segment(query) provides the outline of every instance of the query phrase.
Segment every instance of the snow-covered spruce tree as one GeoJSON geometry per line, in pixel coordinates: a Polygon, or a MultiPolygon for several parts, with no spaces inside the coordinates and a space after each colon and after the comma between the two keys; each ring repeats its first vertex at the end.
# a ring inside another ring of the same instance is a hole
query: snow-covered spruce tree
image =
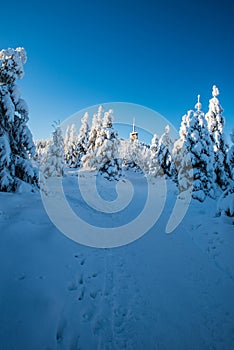
{"type": "Polygon", "coordinates": [[[100,134],[102,128],[103,120],[103,114],[104,110],[102,105],[98,107],[98,112],[93,115],[91,130],[90,131],[88,140],[86,152],[81,159],[81,166],[84,168],[92,168],[96,166],[94,166],[96,147],[96,141],[100,134]]]}
{"type": "Polygon", "coordinates": [[[219,95],[219,91],[217,87],[213,86],[212,97],[209,102],[209,110],[206,114],[206,118],[211,139],[213,143],[214,151],[214,169],[216,178],[215,180],[222,190],[223,189],[227,188],[229,182],[230,174],[227,158],[228,146],[225,140],[225,137],[223,132],[225,120],[222,114],[223,110],[221,106],[217,97],[219,95]]]}
{"type": "Polygon", "coordinates": [[[119,141],[117,132],[113,129],[113,112],[110,108],[110,110],[104,113],[103,122],[102,127],[96,140],[94,152],[95,156],[93,163],[94,168],[99,171],[107,178],[111,180],[112,179],[118,180],[121,175],[122,171],[121,161],[119,159],[119,155],[118,151],[119,145],[119,141]]]}
{"type": "Polygon", "coordinates": [[[145,159],[144,164],[144,169],[147,175],[153,176],[154,177],[158,176],[160,170],[160,166],[159,166],[157,154],[158,154],[159,146],[159,138],[157,134],[154,134],[153,139],[152,137],[151,143],[149,148],[145,147],[142,153],[143,158],[145,159]]]}
{"type": "Polygon", "coordinates": [[[193,191],[192,195],[194,199],[201,201],[201,202],[205,200],[206,194],[214,198],[214,172],[213,165],[214,159],[213,146],[208,129],[204,113],[201,110],[200,96],[198,96],[198,103],[195,105],[196,111],[189,111],[188,114],[183,117],[180,130],[180,139],[175,142],[173,153],[173,157],[177,168],[179,188],[180,192],[188,189],[191,184],[193,178],[193,191]]]}
{"type": "Polygon", "coordinates": [[[26,103],[21,97],[21,93],[19,88],[16,84],[17,80],[22,79],[24,72],[23,66],[26,62],[26,51],[22,48],[8,49],[0,51],[0,191],[16,191],[24,183],[32,185],[32,191],[38,184],[38,177],[36,169],[32,165],[30,158],[34,155],[35,150],[35,146],[33,142],[31,133],[27,125],[28,119],[28,108],[26,103]]]}
{"type": "Polygon", "coordinates": [[[88,116],[88,114],[87,111],[81,119],[81,125],[77,139],[77,150],[76,148],[77,154],[77,167],[81,168],[81,161],[82,157],[86,154],[88,147],[89,137],[90,129],[88,121],[89,114],[88,116]]]}
{"type": "Polygon", "coordinates": [[[190,145],[187,141],[187,136],[193,112],[191,109],[190,111],[182,117],[182,119],[179,133],[180,137],[179,139],[175,141],[174,146],[172,152],[173,159],[175,164],[177,175],[176,180],[178,187],[180,193],[186,191],[191,187],[193,180],[193,171],[191,161],[190,145]]]}
{"type": "Polygon", "coordinates": [[[77,159],[78,155],[77,148],[78,137],[77,136],[75,124],[72,124],[71,127],[69,125],[67,128],[64,140],[64,156],[65,162],[68,167],[73,168],[77,167],[77,159]]]}
{"type": "Polygon", "coordinates": [[[172,157],[172,152],[173,144],[172,140],[170,136],[170,127],[168,124],[165,128],[165,132],[162,135],[159,140],[157,153],[156,156],[161,169],[159,170],[160,175],[164,175],[164,174],[170,177],[175,175],[175,168],[172,157]]]}
{"type": "Polygon", "coordinates": [[[228,153],[228,163],[230,171],[231,178],[234,182],[234,127],[232,130],[232,133],[230,134],[232,145],[229,150],[228,153]]]}
{"type": "Polygon", "coordinates": [[[35,155],[34,155],[33,159],[40,164],[42,159],[43,159],[44,155],[47,153],[49,145],[51,141],[52,140],[43,139],[41,140],[35,140],[34,143],[36,147],[35,155]]]}
{"type": "Polygon", "coordinates": [[[136,172],[140,172],[140,173],[144,172],[147,165],[148,154],[146,148],[146,146],[141,143],[138,139],[134,139],[136,140],[129,140],[126,145],[125,152],[123,159],[123,165],[126,170],[131,169],[132,169],[136,172]]]}
{"type": "Polygon", "coordinates": [[[150,149],[152,152],[153,153],[156,155],[158,153],[159,147],[159,136],[156,134],[155,133],[151,141],[150,149]]]}
{"type": "Polygon", "coordinates": [[[96,141],[97,152],[96,153],[99,165],[100,172],[109,179],[113,179],[118,180],[122,173],[122,162],[119,158],[119,146],[120,144],[117,131],[113,127],[113,110],[110,110],[104,113],[103,124],[100,134],[96,141]]]}
{"type": "Polygon", "coordinates": [[[48,150],[43,159],[41,165],[41,172],[42,178],[45,177],[46,179],[52,177],[62,177],[64,173],[64,142],[63,140],[61,128],[60,129],[59,122],[52,126],[54,127],[54,131],[52,137],[52,143],[49,145],[48,150]]]}
{"type": "Polygon", "coordinates": [[[217,207],[217,214],[220,215],[226,215],[232,217],[234,217],[234,129],[233,129],[231,134],[230,134],[232,145],[229,150],[228,153],[227,160],[228,162],[230,175],[229,184],[226,190],[224,191],[219,199],[217,207]]]}

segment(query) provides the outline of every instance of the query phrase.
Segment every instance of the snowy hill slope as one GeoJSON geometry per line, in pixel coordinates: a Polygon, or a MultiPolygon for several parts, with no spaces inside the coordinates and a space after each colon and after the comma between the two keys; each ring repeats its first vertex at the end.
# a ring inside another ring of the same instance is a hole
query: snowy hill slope
{"type": "MultiPolygon", "coordinates": [[[[216,204],[214,200],[208,199],[202,204],[192,200],[188,213],[178,228],[171,234],[165,234],[165,227],[174,203],[176,190],[173,183],[168,182],[167,201],[160,219],[149,232],[140,239],[128,245],[111,249],[100,249],[83,246],[68,239],[54,227],[47,215],[41,201],[40,194],[18,194],[0,193],[0,349],[5,350],[99,350],[103,349],[116,350],[125,349],[174,350],[201,349],[234,350],[234,229],[230,221],[215,217],[216,204]]],[[[69,174],[64,179],[64,186],[74,210],[89,218],[100,225],[104,218],[104,214],[96,215],[94,211],[78,204],[82,201],[77,186],[77,177],[69,174]]],[[[106,199],[113,199],[105,180],[100,180],[100,190],[106,199]]],[[[140,210],[141,203],[131,204],[129,215],[133,215],[140,210]]],[[[138,187],[145,186],[143,178],[139,178],[138,187]]],[[[114,224],[114,215],[108,225],[114,224]]]]}

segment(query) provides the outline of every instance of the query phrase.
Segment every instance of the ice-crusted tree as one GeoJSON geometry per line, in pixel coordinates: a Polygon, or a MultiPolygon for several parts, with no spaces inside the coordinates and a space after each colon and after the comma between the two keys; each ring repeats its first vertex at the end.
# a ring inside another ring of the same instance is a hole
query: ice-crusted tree
{"type": "Polygon", "coordinates": [[[230,174],[227,158],[228,147],[223,130],[224,128],[225,120],[222,114],[223,110],[217,97],[219,94],[219,90],[214,84],[212,92],[212,97],[209,102],[209,109],[206,114],[206,118],[211,139],[213,143],[214,151],[214,170],[217,184],[223,189],[227,188],[229,182],[230,174]]]}
{"type": "Polygon", "coordinates": [[[157,154],[157,159],[161,169],[159,173],[162,175],[164,174],[170,177],[174,175],[175,173],[174,165],[172,157],[172,152],[173,144],[172,140],[170,136],[170,127],[168,124],[165,128],[165,132],[162,135],[159,140],[157,154]]]}
{"type": "Polygon", "coordinates": [[[89,137],[90,129],[88,119],[89,116],[87,111],[81,119],[81,125],[77,139],[77,167],[81,167],[81,161],[82,157],[86,154],[88,147],[89,137]]]}
{"type": "Polygon", "coordinates": [[[19,88],[15,83],[24,76],[24,69],[23,67],[26,62],[26,52],[23,47],[14,49],[10,48],[5,50],[0,50],[0,191],[16,191],[24,183],[32,185],[32,189],[38,186],[38,177],[36,169],[32,165],[30,158],[34,156],[35,146],[32,139],[32,135],[27,125],[29,118],[29,114],[27,104],[21,97],[21,93],[19,88]]]}
{"type": "Polygon", "coordinates": [[[114,179],[118,180],[121,175],[122,165],[121,167],[121,162],[119,159],[119,155],[118,151],[119,147],[119,141],[117,132],[113,129],[113,112],[111,109],[104,113],[102,124],[102,128],[98,132],[93,151],[92,168],[101,172],[106,178],[110,179],[114,179]]]}
{"type": "Polygon", "coordinates": [[[64,139],[64,156],[65,162],[68,167],[73,168],[77,167],[77,159],[78,155],[77,146],[78,138],[77,136],[75,124],[73,123],[72,125],[67,127],[66,132],[64,139]]]}
{"type": "Polygon", "coordinates": [[[56,123],[53,125],[54,129],[52,136],[52,141],[48,148],[48,150],[43,159],[41,165],[41,178],[45,177],[46,179],[52,177],[62,177],[64,173],[64,142],[62,134],[62,131],[60,126],[59,123],[56,123]]]}
{"type": "Polygon", "coordinates": [[[213,166],[214,158],[213,147],[204,113],[201,110],[202,106],[200,102],[200,97],[198,94],[198,103],[195,105],[196,111],[189,111],[188,114],[183,117],[180,130],[180,139],[175,142],[173,154],[178,174],[178,180],[180,192],[188,189],[193,179],[193,190],[192,197],[202,202],[205,200],[206,194],[214,198],[214,171],[213,166]]]}

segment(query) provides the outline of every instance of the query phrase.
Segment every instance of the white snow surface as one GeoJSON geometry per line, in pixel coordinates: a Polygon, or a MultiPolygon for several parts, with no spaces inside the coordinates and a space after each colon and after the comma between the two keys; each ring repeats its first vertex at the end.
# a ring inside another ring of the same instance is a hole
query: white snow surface
{"type": "MultiPolygon", "coordinates": [[[[176,187],[171,181],[167,181],[167,201],[160,219],[149,232],[140,239],[126,246],[110,249],[96,249],[80,245],[68,239],[53,226],[43,207],[39,193],[0,193],[0,348],[6,350],[133,350],[212,350],[234,350],[234,228],[231,218],[215,216],[217,202],[209,197],[202,203],[192,200],[189,210],[183,221],[172,234],[165,234],[165,228],[176,198],[176,187]]],[[[74,210],[89,218],[91,223],[102,226],[106,214],[98,213],[82,203],[77,186],[77,171],[69,171],[64,178],[64,187],[74,210]]],[[[139,210],[140,205],[145,199],[142,194],[145,182],[143,176],[129,172],[129,177],[138,177],[135,183],[140,188],[136,195],[135,202],[130,207],[129,218],[139,210]]],[[[107,200],[113,200],[113,183],[100,177],[98,181],[101,195],[107,200]]],[[[118,225],[121,221],[121,214],[116,219],[113,214],[109,219],[108,225],[118,225]]]]}

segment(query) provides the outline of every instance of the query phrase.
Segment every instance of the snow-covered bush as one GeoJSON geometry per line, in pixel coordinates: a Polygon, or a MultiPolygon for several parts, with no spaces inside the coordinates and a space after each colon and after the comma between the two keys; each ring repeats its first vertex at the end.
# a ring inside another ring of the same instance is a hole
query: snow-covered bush
{"type": "Polygon", "coordinates": [[[205,117],[207,121],[211,139],[213,143],[214,153],[214,164],[215,180],[218,185],[223,189],[227,188],[229,182],[230,174],[227,157],[228,147],[223,130],[224,128],[225,120],[222,114],[223,110],[221,106],[217,97],[219,94],[219,90],[214,84],[212,93],[213,97],[209,100],[209,110],[205,117]]]}
{"type": "Polygon", "coordinates": [[[19,88],[15,83],[16,80],[22,78],[24,74],[23,66],[26,61],[26,52],[22,47],[15,49],[9,49],[0,51],[0,191],[16,191],[24,182],[32,185],[32,191],[38,183],[38,177],[36,169],[32,165],[30,158],[34,156],[35,148],[31,133],[27,125],[28,119],[28,108],[26,103],[21,97],[21,93],[19,88]]]}
{"type": "Polygon", "coordinates": [[[226,215],[230,217],[234,217],[234,183],[231,188],[226,190],[221,196],[219,199],[217,207],[217,214],[220,215],[226,215]]]}

